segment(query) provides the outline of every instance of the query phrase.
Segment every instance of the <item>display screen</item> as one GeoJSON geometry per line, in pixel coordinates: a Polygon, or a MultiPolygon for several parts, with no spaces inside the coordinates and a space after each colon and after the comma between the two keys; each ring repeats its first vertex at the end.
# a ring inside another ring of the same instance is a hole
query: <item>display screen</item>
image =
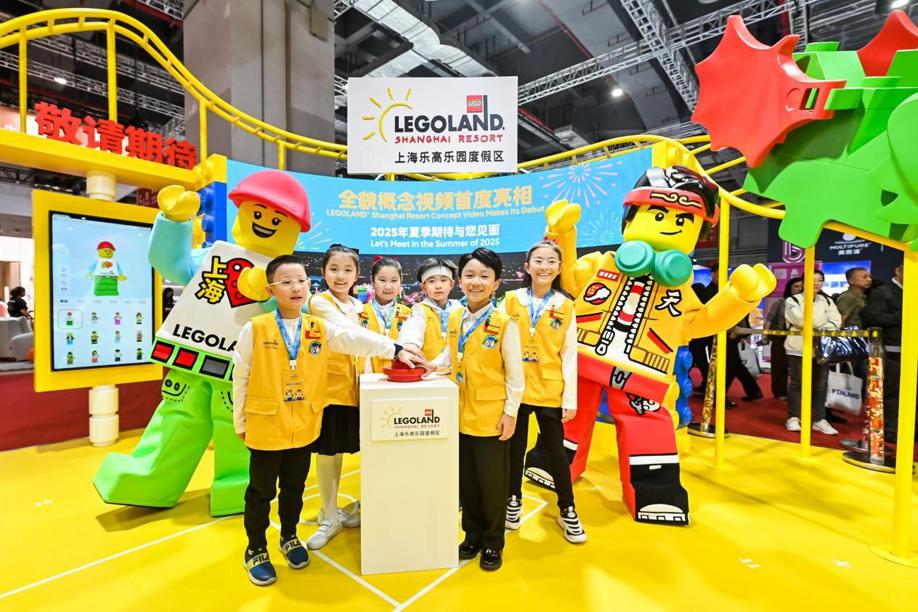
{"type": "Polygon", "coordinates": [[[151,226],[132,222],[55,212],[50,212],[51,241],[51,310],[52,370],[66,370],[152,363],[148,360],[155,330],[154,272],[147,260],[147,247],[152,230],[151,226]]]}

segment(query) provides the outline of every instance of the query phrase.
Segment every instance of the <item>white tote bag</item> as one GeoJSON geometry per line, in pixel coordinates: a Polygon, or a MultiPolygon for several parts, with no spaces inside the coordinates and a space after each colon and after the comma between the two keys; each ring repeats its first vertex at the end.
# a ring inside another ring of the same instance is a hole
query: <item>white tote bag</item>
{"type": "Polygon", "coordinates": [[[862,407],[862,379],[849,372],[842,372],[842,364],[836,364],[828,373],[826,403],[827,407],[854,415],[859,415],[862,407]]]}

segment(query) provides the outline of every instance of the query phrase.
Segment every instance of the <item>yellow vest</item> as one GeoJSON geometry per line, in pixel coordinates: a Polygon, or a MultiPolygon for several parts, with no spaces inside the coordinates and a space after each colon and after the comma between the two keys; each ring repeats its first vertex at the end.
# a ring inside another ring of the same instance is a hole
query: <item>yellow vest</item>
{"type": "MultiPolygon", "coordinates": [[[[403,323],[410,317],[411,309],[408,305],[396,303],[393,312],[394,321],[390,321],[388,337],[397,342],[403,323]]],[[[379,334],[386,335],[381,328],[378,318],[371,302],[367,302],[359,316],[359,322],[362,327],[379,334]]],[[[367,358],[362,356],[358,361],[357,371],[362,373],[366,370],[366,359],[370,359],[373,373],[382,373],[383,369],[391,366],[392,360],[376,357],[367,358]]]]}
{"type": "Polygon", "coordinates": [[[451,378],[459,388],[459,431],[464,434],[485,437],[498,435],[497,426],[504,411],[506,395],[505,374],[501,351],[504,333],[511,320],[506,313],[495,310],[472,332],[465,345],[462,363],[458,357],[458,349],[461,322],[466,308],[454,310],[449,316],[448,337],[452,368],[451,378]],[[463,373],[462,381],[458,380],[458,371],[463,373]]]}
{"type": "Polygon", "coordinates": [[[253,345],[252,364],[244,408],[246,420],[245,444],[251,448],[261,450],[279,450],[302,447],[314,441],[320,433],[323,409],[326,404],[324,385],[328,356],[324,324],[321,319],[307,315],[302,316],[301,346],[296,359],[296,370],[305,397],[301,400],[284,401],[284,392],[291,377],[288,353],[273,312],[257,316],[252,319],[252,337],[253,345]]]}
{"type": "MultiPolygon", "coordinates": [[[[356,358],[351,355],[332,352],[328,353],[326,395],[327,405],[336,405],[357,407],[359,403],[358,384],[356,364],[356,358]]],[[[309,308],[312,313],[312,300],[318,297],[326,299],[340,310],[339,306],[331,295],[324,292],[309,297],[309,308]]]]}
{"type": "MultiPolygon", "coordinates": [[[[523,367],[526,384],[522,402],[533,406],[552,407],[560,407],[565,384],[562,370],[561,351],[565,337],[573,319],[574,302],[566,297],[559,309],[544,309],[535,328],[534,338],[530,337],[531,324],[528,306],[521,305],[516,290],[505,295],[504,307],[507,313],[517,321],[521,342],[523,358],[523,367]]],[[[576,384],[574,380],[569,383],[576,384]]]]}
{"type": "MultiPolygon", "coordinates": [[[[433,360],[440,354],[447,345],[447,340],[443,337],[441,329],[441,322],[439,312],[429,305],[422,303],[420,305],[426,317],[425,333],[423,344],[421,348],[424,355],[428,360],[433,360]]],[[[461,312],[464,309],[456,309],[461,312]]]]}

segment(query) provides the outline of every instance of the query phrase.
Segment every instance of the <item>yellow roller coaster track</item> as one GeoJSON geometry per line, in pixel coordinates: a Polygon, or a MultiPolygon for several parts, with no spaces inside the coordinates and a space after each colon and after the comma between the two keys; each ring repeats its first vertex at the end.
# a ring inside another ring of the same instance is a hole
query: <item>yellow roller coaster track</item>
{"type": "MultiPolygon", "coordinates": [[[[26,132],[28,42],[45,37],[90,32],[105,31],[107,40],[108,119],[117,120],[117,80],[115,42],[118,34],[141,47],[197,101],[199,108],[199,152],[202,160],[207,158],[207,122],[209,114],[213,114],[234,126],[277,146],[279,168],[285,168],[287,150],[341,160],[347,158],[347,146],[302,136],[271,125],[244,112],[225,101],[199,81],[169,49],[155,33],[140,21],[117,11],[75,8],[40,11],[0,23],[0,49],[19,46],[19,88],[20,132],[26,132]]],[[[696,155],[710,148],[709,138],[705,135],[676,140],[660,136],[644,134],[615,138],[569,151],[522,163],[517,167],[522,171],[544,167],[551,164],[578,163],[611,157],[660,143],[669,143],[671,163],[690,163],[716,183],[713,175],[745,161],[741,156],[712,168],[704,169],[695,159],[696,155]]],[[[783,219],[784,213],[781,203],[756,204],[740,197],[745,191],[741,189],[731,192],[721,188],[722,200],[747,213],[774,219],[783,219]]],[[[902,248],[899,243],[837,223],[829,223],[827,228],[854,233],[894,248],[902,248]]],[[[406,174],[410,178],[421,180],[442,179],[465,179],[483,177],[488,174],[446,174],[434,175],[406,174]]]]}

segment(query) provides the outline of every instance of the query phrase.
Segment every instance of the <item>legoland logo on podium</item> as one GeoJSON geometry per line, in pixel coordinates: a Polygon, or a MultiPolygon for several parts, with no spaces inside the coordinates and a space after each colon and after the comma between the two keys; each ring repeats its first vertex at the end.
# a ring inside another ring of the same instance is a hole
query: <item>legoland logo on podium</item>
{"type": "Polygon", "coordinates": [[[517,77],[462,78],[410,78],[388,79],[364,77],[348,80],[348,172],[352,174],[371,174],[391,172],[515,172],[517,160],[517,77]]]}
{"type": "Polygon", "coordinates": [[[446,438],[446,435],[441,426],[441,417],[437,408],[432,406],[432,400],[421,398],[409,399],[380,399],[371,401],[373,413],[371,437],[371,441],[410,440],[446,438]]]}

